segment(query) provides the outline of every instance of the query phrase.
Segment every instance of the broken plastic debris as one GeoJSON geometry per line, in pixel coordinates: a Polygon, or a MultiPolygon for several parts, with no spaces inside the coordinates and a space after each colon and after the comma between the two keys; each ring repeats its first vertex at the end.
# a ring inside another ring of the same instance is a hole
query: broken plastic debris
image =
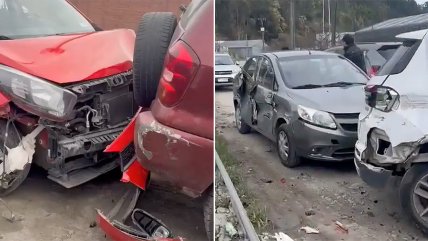
{"type": "Polygon", "coordinates": [[[228,222],[227,222],[225,226],[225,229],[229,237],[235,237],[238,233],[236,229],[235,228],[232,223],[228,222]]]}
{"type": "Polygon", "coordinates": [[[294,241],[294,240],[284,233],[282,232],[278,232],[280,233],[275,233],[274,237],[276,240],[277,241],[294,241]]]}
{"type": "Polygon", "coordinates": [[[22,138],[21,142],[16,147],[9,149],[11,148],[6,147],[8,153],[5,159],[6,165],[6,173],[10,173],[16,170],[23,170],[26,164],[32,162],[34,151],[35,153],[35,139],[38,134],[44,129],[44,126],[40,125],[29,134],[22,138]]]}
{"type": "Polygon", "coordinates": [[[314,228],[308,227],[310,226],[307,226],[300,228],[300,230],[304,230],[306,233],[307,234],[319,234],[319,230],[318,230],[314,228]]]}
{"type": "Polygon", "coordinates": [[[3,212],[2,217],[6,219],[8,221],[12,223],[18,221],[22,221],[23,218],[19,216],[15,215],[11,208],[8,206],[4,200],[0,198],[0,204],[1,202],[8,211],[8,214],[4,213],[3,212]]]}
{"type": "Polygon", "coordinates": [[[342,232],[348,233],[349,231],[349,229],[344,225],[340,222],[339,221],[335,221],[335,223],[339,230],[344,231],[342,232]]]}

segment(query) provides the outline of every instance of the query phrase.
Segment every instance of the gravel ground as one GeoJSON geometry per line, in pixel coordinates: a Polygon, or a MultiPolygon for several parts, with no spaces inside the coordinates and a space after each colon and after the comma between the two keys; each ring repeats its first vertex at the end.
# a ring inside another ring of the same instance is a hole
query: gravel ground
{"type": "MultiPolygon", "coordinates": [[[[124,193],[126,184],[119,182],[119,175],[109,174],[78,187],[71,189],[66,189],[47,179],[43,170],[33,168],[29,176],[22,186],[4,200],[20,219],[12,223],[0,216],[0,240],[11,241],[96,241],[109,240],[95,223],[96,209],[100,209],[106,212],[110,210],[124,193]]],[[[195,240],[207,240],[204,227],[202,209],[198,200],[193,200],[181,195],[171,193],[157,186],[154,179],[153,185],[140,201],[139,206],[161,220],[172,230],[173,234],[183,237],[190,241],[195,240]]],[[[8,217],[7,209],[0,203],[0,214],[8,217]]]]}
{"type": "Polygon", "coordinates": [[[366,240],[396,241],[401,240],[428,240],[414,225],[401,210],[397,190],[376,190],[366,185],[358,176],[352,162],[340,163],[334,163],[307,161],[301,166],[293,169],[288,169],[281,164],[277,156],[275,145],[261,135],[254,132],[246,135],[239,134],[234,126],[234,114],[232,98],[232,92],[226,88],[216,91],[216,129],[228,143],[230,152],[234,155],[242,169],[242,174],[246,179],[248,188],[258,197],[260,203],[266,205],[268,217],[273,226],[271,233],[284,232],[295,240],[316,241],[314,240],[326,241],[347,240],[351,241],[366,240]],[[307,234],[299,229],[305,226],[311,227],[319,230],[319,234],[307,234]],[[347,231],[340,228],[334,223],[337,221],[344,225],[347,231]]]}

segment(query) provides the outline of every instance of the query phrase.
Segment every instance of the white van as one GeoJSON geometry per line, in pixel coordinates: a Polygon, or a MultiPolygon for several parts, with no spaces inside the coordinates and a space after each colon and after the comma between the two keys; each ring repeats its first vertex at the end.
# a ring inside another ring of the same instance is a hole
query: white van
{"type": "Polygon", "coordinates": [[[411,214],[416,223],[423,231],[428,232],[428,46],[427,29],[397,35],[403,42],[391,58],[382,68],[368,83],[365,89],[366,95],[366,106],[359,116],[358,137],[355,150],[355,162],[358,173],[362,179],[370,185],[377,187],[384,187],[395,182],[398,186],[402,204],[407,213],[411,214]]]}

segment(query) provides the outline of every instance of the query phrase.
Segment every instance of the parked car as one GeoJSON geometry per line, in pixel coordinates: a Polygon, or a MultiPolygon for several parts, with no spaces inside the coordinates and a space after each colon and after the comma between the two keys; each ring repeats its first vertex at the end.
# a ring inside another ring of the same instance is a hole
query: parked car
{"type": "Polygon", "coordinates": [[[239,64],[235,63],[229,54],[215,54],[215,86],[232,86],[233,84],[233,80],[240,71],[242,69],[237,65],[239,64]]]}
{"type": "Polygon", "coordinates": [[[344,57],[337,54],[318,51],[287,51],[262,54],[249,59],[244,66],[241,74],[235,79],[234,88],[234,100],[236,123],[239,132],[245,134],[254,129],[277,143],[279,157],[284,165],[288,167],[294,167],[300,164],[302,157],[321,160],[337,161],[352,160],[357,134],[358,115],[364,106],[364,86],[369,78],[366,74],[344,57]]]}
{"type": "MultiPolygon", "coordinates": [[[[380,69],[392,56],[400,45],[402,43],[396,42],[385,43],[357,43],[357,46],[364,52],[364,56],[366,68],[366,73],[370,76],[374,76],[380,69]]],[[[331,52],[343,55],[344,53],[343,46],[337,46],[339,47],[334,47],[326,50],[327,52],[331,52]]]]}
{"type": "Polygon", "coordinates": [[[134,114],[132,83],[132,52],[134,47],[135,31],[125,29],[102,31],[65,0],[42,0],[38,1],[24,0],[2,0],[0,8],[0,112],[1,116],[0,123],[1,162],[0,169],[0,196],[8,194],[17,188],[25,179],[33,162],[48,171],[48,178],[68,188],[76,186],[118,167],[117,157],[103,153],[104,148],[120,134],[134,114]]]}
{"type": "Polygon", "coordinates": [[[428,61],[427,56],[428,46],[427,29],[401,34],[397,37],[404,40],[402,45],[376,76],[369,81],[365,90],[366,94],[366,108],[360,115],[358,138],[355,150],[355,162],[358,173],[363,180],[370,185],[381,188],[391,185],[399,190],[401,203],[406,213],[410,214],[418,226],[427,234],[428,231],[428,126],[425,122],[428,117],[428,83],[426,79],[428,72],[427,65],[428,61]],[[394,186],[397,182],[400,186],[394,186]]]}
{"type": "MultiPolygon", "coordinates": [[[[173,188],[193,198],[197,198],[202,201],[208,239],[213,240],[213,138],[214,88],[213,77],[214,73],[213,52],[213,0],[194,0],[186,7],[178,24],[175,16],[171,13],[151,13],[144,15],[139,25],[134,54],[134,99],[141,108],[121,135],[107,148],[106,152],[120,153],[122,170],[124,171],[124,179],[145,190],[151,174],[155,174],[173,188]]],[[[138,190],[131,198],[129,209],[125,218],[100,213],[99,220],[101,226],[107,234],[117,240],[161,240],[172,236],[166,227],[158,220],[135,206],[139,195],[138,190]],[[131,224],[126,223],[127,218],[134,220],[131,224]],[[153,221],[157,225],[150,225],[153,221]]],[[[127,203],[121,203],[115,210],[121,210],[120,206],[127,207],[127,203]]]]}

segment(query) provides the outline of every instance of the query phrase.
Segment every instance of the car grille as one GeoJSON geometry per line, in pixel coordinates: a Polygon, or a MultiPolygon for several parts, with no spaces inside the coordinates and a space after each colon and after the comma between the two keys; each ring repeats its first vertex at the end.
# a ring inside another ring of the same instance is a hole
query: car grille
{"type": "Polygon", "coordinates": [[[232,71],[215,71],[215,74],[218,75],[228,75],[232,74],[232,71]]]}
{"type": "Polygon", "coordinates": [[[347,148],[343,149],[340,149],[335,151],[332,155],[332,157],[336,158],[345,159],[353,159],[354,155],[354,148],[347,148]]]}
{"type": "Polygon", "coordinates": [[[341,127],[343,130],[353,132],[357,132],[358,126],[358,119],[359,113],[354,113],[344,114],[340,113],[342,114],[333,114],[337,122],[341,127]]]}

